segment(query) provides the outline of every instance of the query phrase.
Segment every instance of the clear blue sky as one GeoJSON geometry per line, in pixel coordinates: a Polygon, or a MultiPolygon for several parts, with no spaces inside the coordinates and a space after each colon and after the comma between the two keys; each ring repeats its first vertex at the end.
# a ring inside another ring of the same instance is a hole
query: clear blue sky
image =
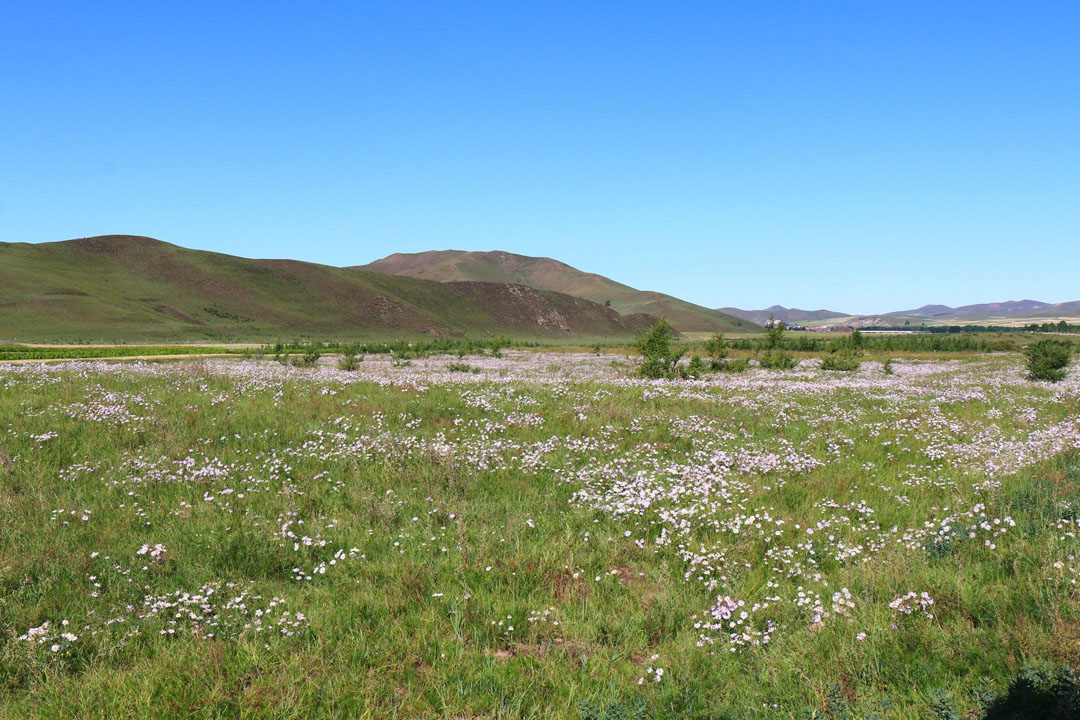
{"type": "Polygon", "coordinates": [[[6,2],[0,22],[0,240],[37,242],[108,233],[146,234],[181,245],[257,257],[288,257],[339,265],[364,263],[392,252],[451,248],[545,254],[642,288],[662,290],[708,306],[773,304],[864,312],[1031,297],[1048,301],[1080,300],[1080,2],[775,3],[493,3],[327,2],[173,3],[6,2]]]}

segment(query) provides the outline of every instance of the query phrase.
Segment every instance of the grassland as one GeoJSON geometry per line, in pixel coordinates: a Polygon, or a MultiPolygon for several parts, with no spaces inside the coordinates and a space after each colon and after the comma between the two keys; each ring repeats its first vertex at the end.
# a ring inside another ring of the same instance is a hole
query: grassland
{"type": "Polygon", "coordinates": [[[758,370],[695,381],[646,381],[634,378],[623,355],[533,351],[491,357],[366,358],[355,372],[338,371],[328,356],[310,369],[236,358],[177,362],[0,366],[0,717],[581,718],[594,706],[641,707],[656,718],[891,718],[980,717],[1016,694],[1011,682],[1022,668],[1080,665],[1080,374],[1054,385],[1031,383],[1015,353],[863,365],[858,373],[824,373],[812,359],[787,372],[758,370]]]}

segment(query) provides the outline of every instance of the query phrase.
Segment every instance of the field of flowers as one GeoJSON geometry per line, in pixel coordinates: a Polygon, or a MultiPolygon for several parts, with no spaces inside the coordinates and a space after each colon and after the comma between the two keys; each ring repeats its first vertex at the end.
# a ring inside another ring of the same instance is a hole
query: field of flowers
{"type": "Polygon", "coordinates": [[[825,372],[811,359],[790,371],[755,370],[696,381],[647,381],[633,378],[622,356],[510,351],[500,358],[365,359],[354,373],[337,370],[329,357],[311,369],[247,359],[0,366],[0,717],[561,718],[591,717],[878,718],[976,717],[1005,696],[1020,669],[1080,663],[1080,372],[1055,385],[1030,382],[1017,354],[863,364],[858,373],[825,372]]]}

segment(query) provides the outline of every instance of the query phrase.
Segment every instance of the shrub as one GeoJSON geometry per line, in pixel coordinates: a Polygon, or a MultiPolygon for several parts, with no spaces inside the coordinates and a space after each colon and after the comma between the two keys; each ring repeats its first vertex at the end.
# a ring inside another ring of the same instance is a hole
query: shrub
{"type": "Polygon", "coordinates": [[[850,372],[857,371],[862,364],[852,352],[839,352],[830,354],[824,358],[821,366],[823,370],[830,371],[837,371],[850,372]]]}
{"type": "Polygon", "coordinates": [[[294,366],[299,367],[313,367],[321,357],[321,353],[313,349],[306,351],[302,356],[295,356],[292,361],[294,366]]]}
{"type": "Polygon", "coordinates": [[[704,344],[705,350],[710,359],[710,366],[712,370],[719,370],[723,360],[727,358],[729,352],[726,341],[722,332],[715,332],[704,344]]]}
{"type": "Polygon", "coordinates": [[[1066,375],[1066,369],[1069,363],[1072,351],[1072,345],[1066,342],[1054,340],[1042,340],[1028,346],[1024,349],[1030,379],[1057,382],[1063,379],[1066,375]]]}
{"type": "Polygon", "coordinates": [[[676,333],[662,317],[659,322],[639,337],[635,344],[635,349],[641,354],[643,361],[639,369],[639,374],[643,377],[653,379],[676,377],[677,366],[685,351],[673,347],[672,342],[676,333]]]}
{"type": "Polygon", "coordinates": [[[796,364],[795,359],[788,353],[782,350],[768,350],[759,356],[758,360],[762,367],[770,369],[785,370],[794,368],[796,364]]]}
{"type": "Polygon", "coordinates": [[[706,372],[706,366],[700,355],[692,355],[689,362],[685,365],[677,366],[677,372],[678,376],[687,379],[696,379],[706,372]]]}
{"type": "Polygon", "coordinates": [[[771,314],[770,316],[766,331],[765,346],[768,351],[775,351],[779,349],[783,346],[785,332],[785,327],[783,322],[779,320],[775,320],[771,314]]]}
{"type": "Polygon", "coordinates": [[[338,361],[338,369],[345,371],[354,371],[358,369],[359,365],[363,357],[351,354],[343,354],[338,361]]]}
{"type": "Polygon", "coordinates": [[[865,339],[860,330],[856,328],[848,335],[838,340],[835,345],[839,348],[855,351],[859,351],[863,350],[866,344],[865,339]]]}
{"type": "Polygon", "coordinates": [[[961,716],[950,696],[941,690],[936,690],[931,696],[930,705],[931,711],[935,720],[961,720],[961,716]]]}
{"type": "Polygon", "coordinates": [[[1076,672],[1067,667],[1056,667],[1048,665],[1027,664],[1023,666],[1011,683],[1007,694],[1002,697],[990,697],[985,708],[985,720],[1063,720],[1080,717],[1080,679],[1076,672]]]}
{"type": "Polygon", "coordinates": [[[716,371],[730,373],[740,373],[746,371],[749,367],[749,360],[746,358],[732,358],[723,361],[712,368],[716,371]]]}
{"type": "Polygon", "coordinates": [[[509,339],[501,337],[491,340],[490,348],[492,357],[500,359],[504,356],[501,350],[511,347],[512,343],[509,339]]]}
{"type": "Polygon", "coordinates": [[[465,363],[454,362],[449,364],[447,368],[449,372],[459,372],[479,374],[481,372],[481,368],[474,367],[465,363]]]}

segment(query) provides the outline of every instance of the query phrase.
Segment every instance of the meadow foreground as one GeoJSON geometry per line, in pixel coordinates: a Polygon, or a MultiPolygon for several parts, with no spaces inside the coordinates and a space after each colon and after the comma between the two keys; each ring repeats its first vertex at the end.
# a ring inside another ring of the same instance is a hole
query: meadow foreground
{"type": "Polygon", "coordinates": [[[509,352],[502,358],[434,357],[405,364],[367,358],[355,372],[238,360],[0,365],[0,717],[534,717],[579,718],[601,706],[615,717],[837,717],[917,718],[981,712],[1004,699],[1018,670],[1080,663],[1080,375],[1054,385],[1029,382],[1014,354],[863,365],[858,373],[825,372],[813,360],[787,372],[757,370],[692,382],[631,379],[627,359],[615,355],[509,352]]]}

